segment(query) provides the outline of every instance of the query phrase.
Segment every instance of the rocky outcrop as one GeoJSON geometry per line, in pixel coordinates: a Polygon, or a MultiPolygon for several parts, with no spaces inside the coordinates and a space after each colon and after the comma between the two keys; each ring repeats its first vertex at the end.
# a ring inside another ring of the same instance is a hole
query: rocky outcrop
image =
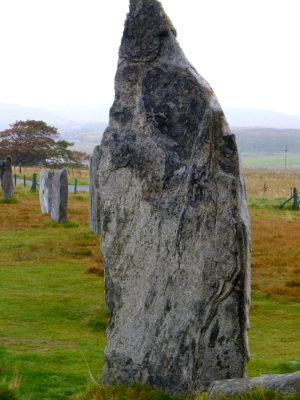
{"type": "Polygon", "coordinates": [[[39,193],[41,210],[43,214],[49,214],[51,213],[52,203],[52,190],[54,174],[55,173],[51,171],[42,169],[40,173],[40,189],[39,193]]]}
{"type": "Polygon", "coordinates": [[[53,221],[58,222],[66,222],[67,220],[68,193],[68,183],[67,170],[63,169],[54,174],[52,188],[52,196],[51,213],[51,217],[53,221]]]}
{"type": "Polygon", "coordinates": [[[100,194],[98,166],[99,166],[100,150],[99,146],[95,146],[90,162],[90,175],[89,198],[89,211],[90,227],[90,231],[96,234],[100,234],[100,194]]]}
{"type": "Polygon", "coordinates": [[[286,374],[268,374],[253,378],[235,379],[224,380],[213,382],[209,389],[209,393],[212,398],[216,395],[235,395],[258,388],[270,389],[275,390],[287,395],[292,394],[300,394],[300,371],[286,374]]]}
{"type": "Polygon", "coordinates": [[[3,198],[4,200],[8,200],[12,198],[14,192],[13,183],[12,166],[12,162],[11,157],[7,156],[5,161],[0,162],[0,173],[1,185],[3,194],[3,198]]]}
{"type": "Polygon", "coordinates": [[[110,317],[107,335],[103,381],[109,384],[120,382],[126,384],[137,382],[147,383],[175,394],[206,390],[211,382],[218,379],[243,377],[248,356],[247,331],[248,327],[250,242],[248,212],[235,137],[231,132],[221,108],[210,86],[187,61],[175,38],[175,31],[157,0],[131,0],[119,54],[119,59],[115,82],[115,100],[110,111],[110,122],[101,142],[98,168],[99,174],[101,245],[105,263],[106,304],[110,317]]]}

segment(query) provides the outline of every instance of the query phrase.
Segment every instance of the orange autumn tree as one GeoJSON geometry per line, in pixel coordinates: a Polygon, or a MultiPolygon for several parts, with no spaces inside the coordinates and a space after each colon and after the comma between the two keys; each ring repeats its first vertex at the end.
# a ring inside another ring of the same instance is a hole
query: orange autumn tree
{"type": "Polygon", "coordinates": [[[74,150],[73,153],[75,160],[79,163],[84,165],[88,165],[89,160],[90,162],[91,156],[87,153],[82,151],[78,151],[74,150]]]}
{"type": "Polygon", "coordinates": [[[25,121],[17,121],[9,126],[11,127],[0,132],[0,158],[4,158],[9,154],[12,158],[14,165],[35,165],[40,164],[47,165],[71,163],[75,161],[74,156],[72,151],[67,148],[73,144],[63,140],[61,141],[56,140],[59,136],[57,128],[47,125],[44,121],[29,120],[25,121]]]}

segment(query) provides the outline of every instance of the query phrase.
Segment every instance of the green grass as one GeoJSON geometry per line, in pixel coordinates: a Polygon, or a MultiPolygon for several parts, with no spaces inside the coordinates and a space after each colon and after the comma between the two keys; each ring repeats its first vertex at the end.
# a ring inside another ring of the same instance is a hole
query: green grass
{"type": "Polygon", "coordinates": [[[89,185],[89,181],[88,179],[80,178],[69,177],[68,180],[69,185],[75,185],[75,179],[77,179],[77,185],[84,185],[88,186],[89,185]]]}
{"type": "MultiPolygon", "coordinates": [[[[249,207],[255,208],[272,209],[279,209],[279,206],[285,202],[288,199],[284,197],[276,198],[271,198],[273,199],[267,198],[249,197],[248,199],[248,203],[249,207]]],[[[284,207],[285,210],[289,209],[292,210],[293,200],[289,201],[284,207]]]]}
{"type": "Polygon", "coordinates": [[[9,199],[0,199],[0,204],[17,204],[18,202],[18,200],[13,197],[9,199]]]}
{"type": "Polygon", "coordinates": [[[155,390],[149,386],[139,385],[134,385],[130,387],[126,387],[121,385],[110,387],[94,384],[86,392],[74,397],[76,400],[300,400],[300,394],[296,395],[284,395],[274,390],[258,388],[251,391],[236,395],[221,396],[215,395],[211,398],[206,392],[198,395],[192,395],[188,397],[172,396],[160,391],[155,390]]]}
{"type": "MultiPolygon", "coordinates": [[[[98,274],[86,273],[89,268],[99,264],[99,237],[89,232],[87,224],[88,218],[87,206],[88,194],[70,195],[69,211],[70,219],[66,224],[53,223],[48,216],[40,215],[38,193],[32,193],[27,189],[17,188],[16,195],[17,203],[0,203],[0,380],[6,394],[0,400],[36,400],[55,400],[76,398],[82,400],[171,400],[176,398],[144,386],[137,385],[133,387],[114,386],[110,388],[99,385],[90,386],[93,380],[99,381],[104,361],[105,331],[108,316],[105,310],[103,277],[98,274]],[[11,384],[17,375],[20,386],[11,384]]],[[[289,361],[300,361],[300,302],[280,302],[255,289],[251,314],[250,346],[252,357],[247,370],[251,377],[266,373],[282,373],[300,370],[300,364],[289,364],[289,361]]],[[[286,212],[295,215],[291,220],[291,224],[299,220],[297,212],[277,210],[277,206],[282,199],[271,200],[250,198],[252,212],[254,224],[262,218],[286,218],[286,212]]],[[[253,399],[280,400],[285,397],[269,392],[255,392],[241,400],[253,399]]],[[[192,398],[199,400],[207,399],[206,394],[192,398]]]]}
{"type": "Polygon", "coordinates": [[[104,308],[103,299],[100,295],[103,290],[103,284],[101,278],[85,274],[80,262],[63,262],[58,260],[53,256],[47,261],[35,263],[37,255],[33,254],[25,260],[23,256],[19,258],[18,265],[0,266],[0,290],[1,294],[0,305],[0,342],[2,346],[1,362],[6,372],[16,368],[22,381],[22,389],[26,395],[30,393],[32,400],[45,398],[62,399],[67,395],[83,390],[89,380],[89,375],[87,364],[95,376],[99,378],[103,361],[103,351],[105,343],[105,336],[104,331],[97,331],[85,323],[86,316],[91,313],[96,303],[104,308]]]}
{"type": "Polygon", "coordinates": [[[300,303],[296,302],[285,304],[269,299],[263,294],[258,294],[252,298],[251,319],[251,328],[249,332],[250,348],[252,355],[252,359],[248,365],[248,376],[257,376],[266,373],[285,373],[294,372],[300,369],[300,303]],[[299,361],[299,364],[289,364],[289,361],[299,361]]]}
{"type": "Polygon", "coordinates": [[[17,378],[15,376],[15,378],[9,381],[8,379],[4,378],[0,378],[0,400],[17,400],[18,398],[18,394],[19,382],[17,378]]]}
{"type": "MultiPolygon", "coordinates": [[[[129,387],[122,385],[117,385],[112,387],[108,387],[103,385],[93,384],[86,392],[81,394],[76,397],[76,400],[88,400],[92,399],[103,400],[183,400],[183,398],[176,396],[172,396],[168,394],[161,391],[156,390],[149,386],[137,384],[129,387]]],[[[194,399],[194,396],[189,398],[185,397],[184,400],[190,400],[194,399]]]]}
{"type": "Polygon", "coordinates": [[[294,210],[294,199],[290,200],[288,199],[292,196],[288,197],[278,197],[274,198],[258,197],[249,196],[248,199],[248,206],[252,209],[276,210],[279,210],[278,216],[280,219],[280,213],[282,213],[282,211],[287,210],[296,211],[296,215],[298,212],[298,210],[294,210]],[[290,201],[284,204],[284,203],[288,200],[290,201]],[[285,205],[284,206],[280,208],[283,204],[285,205]]]}
{"type": "Polygon", "coordinates": [[[22,202],[34,202],[35,209],[32,214],[40,212],[37,206],[37,193],[24,196],[20,192],[16,194],[20,200],[19,215],[10,208],[15,205],[6,205],[6,212],[11,212],[11,219],[24,219],[23,223],[15,226],[12,222],[10,229],[0,230],[0,367],[0,378],[12,379],[16,370],[21,382],[18,398],[35,400],[52,399],[66,399],[69,395],[83,391],[90,380],[90,372],[99,380],[103,363],[103,352],[105,344],[105,330],[97,330],[86,321],[87,316],[95,314],[95,307],[105,313],[103,290],[103,278],[86,273],[87,268],[94,262],[93,258],[97,255],[99,238],[88,231],[86,224],[82,224],[79,219],[63,224],[58,224],[48,221],[49,216],[39,216],[39,221],[33,221],[22,212],[22,202]],[[27,226],[26,221],[30,221],[34,227],[27,226]]]}
{"type": "MultiPolygon", "coordinates": [[[[242,163],[245,168],[264,168],[285,169],[285,159],[284,154],[280,155],[275,155],[256,157],[255,156],[250,158],[249,156],[243,158],[242,163]]],[[[295,168],[299,168],[300,164],[300,155],[295,156],[289,155],[287,159],[287,169],[295,168]]]]}
{"type": "MultiPolygon", "coordinates": [[[[76,178],[74,177],[68,176],[68,184],[71,185],[75,185],[75,180],[77,179],[77,185],[89,185],[89,179],[82,178],[78,177],[76,178]]],[[[30,185],[28,181],[32,181],[32,174],[16,174],[17,179],[21,179],[22,180],[24,179],[24,175],[26,176],[27,186],[29,186],[30,185]]],[[[37,173],[37,181],[40,182],[40,175],[41,174],[37,173]]],[[[23,184],[20,182],[18,182],[18,185],[23,184]]]]}

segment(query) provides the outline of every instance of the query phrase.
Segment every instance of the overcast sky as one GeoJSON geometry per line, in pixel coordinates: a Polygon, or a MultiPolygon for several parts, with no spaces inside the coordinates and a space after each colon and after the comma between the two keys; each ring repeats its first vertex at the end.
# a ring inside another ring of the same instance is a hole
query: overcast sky
{"type": "MultiPolygon", "coordinates": [[[[0,26],[1,48],[0,81],[0,102],[42,107],[49,105],[87,105],[104,104],[110,106],[113,99],[113,83],[117,60],[117,55],[129,0],[0,0],[0,26]]],[[[300,30],[300,0],[162,0],[163,5],[176,27],[180,44],[189,59],[199,72],[212,86],[223,107],[256,108],[288,113],[300,113],[300,50],[299,46],[300,30]]]]}

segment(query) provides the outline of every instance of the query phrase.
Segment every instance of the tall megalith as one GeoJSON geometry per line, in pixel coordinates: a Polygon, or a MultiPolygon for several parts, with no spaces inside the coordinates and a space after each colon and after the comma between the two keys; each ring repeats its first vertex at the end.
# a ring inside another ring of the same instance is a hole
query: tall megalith
{"type": "Polygon", "coordinates": [[[90,162],[90,174],[89,197],[89,211],[90,231],[96,234],[100,234],[100,196],[99,177],[98,164],[99,166],[100,149],[98,144],[94,149],[90,162]]]}
{"type": "Polygon", "coordinates": [[[248,357],[247,332],[248,327],[250,242],[249,225],[244,185],[235,138],[227,123],[223,112],[210,86],[187,61],[175,37],[176,33],[159,2],[155,0],[131,0],[120,49],[118,66],[115,81],[115,99],[110,112],[110,122],[101,142],[98,167],[99,177],[101,243],[105,266],[106,303],[110,318],[107,334],[103,380],[107,384],[118,383],[130,384],[137,382],[150,384],[172,393],[188,393],[195,390],[205,390],[212,380],[243,377],[248,357]]]}
{"type": "Polygon", "coordinates": [[[3,198],[4,200],[8,200],[12,198],[14,193],[13,186],[12,164],[11,156],[7,156],[5,161],[0,162],[0,173],[1,185],[3,194],[3,198]]]}
{"type": "Polygon", "coordinates": [[[66,169],[62,169],[55,173],[54,174],[52,184],[51,210],[51,217],[53,221],[58,222],[67,222],[68,200],[68,178],[66,169]]]}
{"type": "Polygon", "coordinates": [[[52,191],[54,175],[54,172],[53,172],[49,170],[42,169],[40,173],[40,192],[39,190],[40,203],[42,214],[49,214],[51,213],[52,203],[52,191]]]}

